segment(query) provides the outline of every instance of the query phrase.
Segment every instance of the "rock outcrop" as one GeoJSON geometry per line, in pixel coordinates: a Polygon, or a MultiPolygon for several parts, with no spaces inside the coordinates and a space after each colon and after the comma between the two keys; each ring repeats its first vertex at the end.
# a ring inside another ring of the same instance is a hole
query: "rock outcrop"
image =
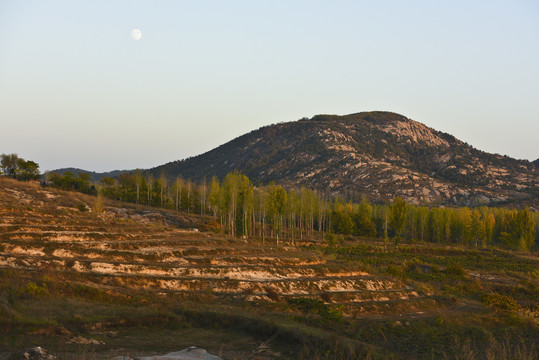
{"type": "Polygon", "coordinates": [[[12,360],[53,360],[57,357],[49,353],[46,349],[39,347],[35,347],[33,348],[25,349],[25,350],[12,354],[9,359],[12,360]]]}
{"type": "Polygon", "coordinates": [[[168,353],[164,355],[154,356],[138,357],[134,359],[129,358],[125,357],[118,357],[114,360],[221,360],[221,358],[217,356],[209,354],[206,350],[193,346],[177,352],[168,353]]]}
{"type": "Polygon", "coordinates": [[[327,115],[318,115],[313,118],[267,126],[246,134],[204,154],[184,160],[169,163],[150,170],[156,178],[164,173],[173,178],[180,176],[197,181],[208,180],[214,175],[222,179],[228,173],[237,170],[248,176],[255,185],[274,182],[289,188],[305,186],[333,195],[341,194],[357,198],[366,197],[373,201],[380,201],[399,196],[418,204],[473,205],[487,205],[510,203],[522,206],[530,205],[539,208],[538,191],[539,169],[536,164],[478,150],[448,134],[438,131],[398,114],[386,112],[365,112],[345,116],[327,115]]]}

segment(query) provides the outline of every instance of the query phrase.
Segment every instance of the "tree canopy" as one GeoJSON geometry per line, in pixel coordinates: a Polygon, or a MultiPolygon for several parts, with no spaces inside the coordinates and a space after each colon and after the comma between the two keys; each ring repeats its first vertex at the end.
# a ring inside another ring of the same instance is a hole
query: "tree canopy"
{"type": "Polygon", "coordinates": [[[40,177],[39,166],[36,162],[29,160],[27,161],[20,157],[16,154],[2,154],[0,157],[0,174],[6,176],[19,180],[27,181],[30,180],[38,180],[40,177]]]}

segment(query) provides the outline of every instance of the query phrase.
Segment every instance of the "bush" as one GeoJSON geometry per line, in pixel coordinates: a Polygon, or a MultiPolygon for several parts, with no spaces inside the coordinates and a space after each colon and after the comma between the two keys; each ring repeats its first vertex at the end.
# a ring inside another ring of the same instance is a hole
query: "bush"
{"type": "Polygon", "coordinates": [[[511,311],[517,311],[520,307],[516,301],[511,297],[494,293],[484,295],[483,302],[485,305],[493,307],[497,309],[511,311]]]}
{"type": "Polygon", "coordinates": [[[448,265],[446,269],[446,273],[449,275],[454,275],[460,277],[464,277],[466,273],[465,269],[463,267],[460,263],[456,262],[448,264],[448,265]]]}
{"type": "Polygon", "coordinates": [[[299,310],[302,312],[305,319],[311,319],[314,315],[318,315],[321,319],[326,320],[341,320],[343,315],[342,312],[342,306],[331,306],[325,303],[321,300],[310,298],[303,297],[299,298],[290,299],[288,302],[290,306],[299,310]]]}
{"type": "Polygon", "coordinates": [[[37,298],[42,296],[49,295],[49,291],[47,285],[43,282],[41,286],[31,281],[26,284],[27,285],[19,290],[19,294],[24,297],[25,296],[37,298]]]}

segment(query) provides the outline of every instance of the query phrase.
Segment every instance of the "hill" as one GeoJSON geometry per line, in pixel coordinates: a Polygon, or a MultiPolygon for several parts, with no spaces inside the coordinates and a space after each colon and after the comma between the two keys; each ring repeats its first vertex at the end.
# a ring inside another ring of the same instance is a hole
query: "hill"
{"type": "MultiPolygon", "coordinates": [[[[116,177],[121,174],[126,172],[130,172],[130,170],[115,170],[107,172],[100,173],[81,169],[77,168],[60,168],[62,169],[57,169],[50,172],[55,172],[63,175],[67,172],[70,172],[77,176],[80,174],[78,173],[88,174],[92,182],[98,182],[105,177],[116,177]]],[[[45,174],[42,176],[46,176],[46,172],[45,174]]]]}
{"type": "Polygon", "coordinates": [[[449,205],[481,205],[507,203],[531,205],[539,209],[537,185],[539,170],[533,163],[480,151],[448,134],[438,131],[398,114],[387,112],[364,112],[345,116],[329,115],[318,115],[313,118],[267,126],[239,137],[217,148],[198,156],[165,164],[149,170],[156,177],[163,173],[172,178],[180,176],[198,181],[216,176],[222,179],[227,173],[237,170],[245,174],[256,184],[265,184],[273,181],[286,187],[306,186],[335,195],[340,194],[358,198],[363,197],[378,201],[400,196],[414,203],[435,203],[449,205]]]}
{"type": "Polygon", "coordinates": [[[384,243],[376,239],[333,237],[326,242],[312,238],[276,246],[274,241],[236,239],[205,230],[212,218],[106,200],[100,205],[96,197],[0,178],[0,359],[31,345],[41,345],[63,359],[103,359],[171,352],[196,344],[226,359],[329,359],[385,358],[406,359],[458,358],[467,359],[515,358],[533,359],[539,342],[537,319],[538,292],[537,275],[538,253],[522,253],[491,248],[477,249],[428,243],[402,244],[398,249],[387,249],[384,243]]]}

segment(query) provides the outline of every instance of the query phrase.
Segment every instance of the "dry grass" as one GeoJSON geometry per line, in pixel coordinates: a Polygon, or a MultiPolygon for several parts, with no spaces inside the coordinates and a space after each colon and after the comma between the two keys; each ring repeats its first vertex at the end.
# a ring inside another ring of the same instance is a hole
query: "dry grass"
{"type": "Polygon", "coordinates": [[[190,231],[194,224],[212,220],[140,206],[106,201],[102,214],[77,208],[82,204],[92,207],[96,197],[44,188],[38,185],[0,178],[0,348],[13,351],[31,344],[43,345],[66,359],[96,359],[119,355],[174,351],[195,344],[231,359],[256,355],[261,359],[427,358],[492,358],[493,354],[531,359],[538,345],[537,308],[538,258],[533,253],[523,257],[518,253],[496,250],[481,251],[429,244],[402,245],[399,250],[385,251],[382,243],[369,239],[343,239],[337,247],[318,243],[296,247],[289,244],[278,247],[255,240],[243,241],[212,233],[190,231]],[[305,317],[289,303],[293,298],[314,298],[342,311],[344,318],[305,317]],[[69,341],[80,336],[95,340],[99,344],[74,344],[69,341]],[[263,351],[258,346],[269,339],[268,348],[263,351]]]}

